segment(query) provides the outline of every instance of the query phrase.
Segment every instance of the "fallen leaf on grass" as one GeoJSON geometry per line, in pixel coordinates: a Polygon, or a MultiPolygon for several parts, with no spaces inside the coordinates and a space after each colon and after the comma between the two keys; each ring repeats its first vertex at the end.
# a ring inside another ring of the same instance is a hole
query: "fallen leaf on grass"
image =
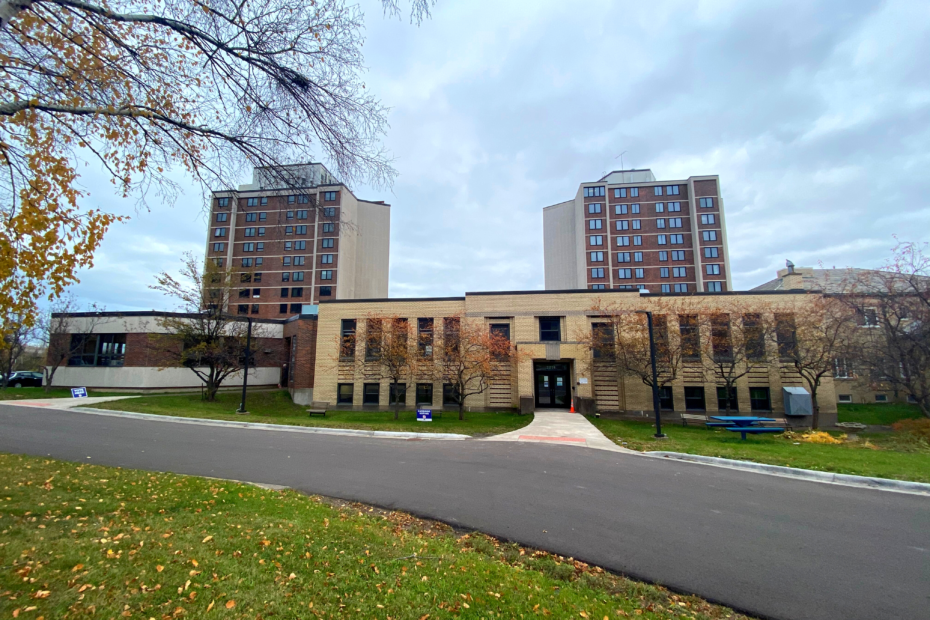
{"type": "Polygon", "coordinates": [[[215,600],[211,600],[211,601],[206,610],[208,612],[212,610],[215,604],[215,600]]]}
{"type": "Polygon", "coordinates": [[[225,605],[225,606],[227,609],[231,609],[235,607],[235,603],[236,604],[234,600],[229,600],[225,605]]]}
{"type": "Polygon", "coordinates": [[[202,543],[204,543],[208,542],[213,539],[212,535],[205,537],[202,541],[202,543]]]}
{"type": "Polygon", "coordinates": [[[161,572],[164,570],[164,566],[160,565],[157,565],[156,567],[156,571],[160,573],[161,572]]]}

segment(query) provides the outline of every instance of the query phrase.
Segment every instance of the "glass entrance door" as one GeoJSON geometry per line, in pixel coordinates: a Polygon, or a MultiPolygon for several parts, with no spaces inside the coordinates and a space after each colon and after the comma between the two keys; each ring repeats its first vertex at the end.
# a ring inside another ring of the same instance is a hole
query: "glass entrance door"
{"type": "Polygon", "coordinates": [[[571,399],[570,392],[570,374],[566,364],[550,364],[536,369],[535,394],[535,403],[537,408],[569,408],[571,399]]]}

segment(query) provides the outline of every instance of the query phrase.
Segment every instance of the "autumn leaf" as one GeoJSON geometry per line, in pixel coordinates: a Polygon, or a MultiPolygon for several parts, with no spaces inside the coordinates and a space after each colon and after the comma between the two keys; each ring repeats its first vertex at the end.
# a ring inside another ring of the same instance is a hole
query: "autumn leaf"
{"type": "Polygon", "coordinates": [[[161,572],[164,570],[164,566],[160,565],[157,565],[156,567],[156,571],[160,573],[161,572]]]}
{"type": "Polygon", "coordinates": [[[234,600],[229,600],[225,605],[226,608],[228,609],[232,609],[234,608],[236,604],[234,600]]]}
{"type": "Polygon", "coordinates": [[[212,610],[215,604],[215,600],[211,600],[211,601],[206,610],[208,612],[212,610]]]}
{"type": "Polygon", "coordinates": [[[206,543],[213,539],[213,535],[209,535],[202,540],[202,543],[206,543]]]}

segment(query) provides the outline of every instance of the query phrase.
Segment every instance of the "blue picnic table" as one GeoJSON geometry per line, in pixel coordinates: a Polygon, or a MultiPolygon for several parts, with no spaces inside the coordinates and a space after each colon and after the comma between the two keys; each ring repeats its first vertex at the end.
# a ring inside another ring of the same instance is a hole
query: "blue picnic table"
{"type": "Polygon", "coordinates": [[[728,431],[740,433],[742,440],[745,440],[747,434],[756,434],[779,433],[784,432],[784,428],[769,427],[757,426],[762,422],[772,422],[777,421],[773,418],[750,416],[710,416],[711,419],[718,420],[720,422],[709,422],[706,426],[717,427],[721,427],[728,431]]]}

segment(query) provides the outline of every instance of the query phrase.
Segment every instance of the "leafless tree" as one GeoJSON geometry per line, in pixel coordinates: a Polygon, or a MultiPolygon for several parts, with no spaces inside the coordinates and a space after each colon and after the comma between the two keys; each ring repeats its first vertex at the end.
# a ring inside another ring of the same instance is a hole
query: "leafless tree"
{"type": "Polygon", "coordinates": [[[55,375],[59,367],[71,358],[82,353],[86,341],[102,320],[101,313],[105,312],[105,307],[92,304],[84,311],[88,315],[75,318],[74,313],[80,312],[79,304],[74,294],[69,292],[56,299],[51,305],[50,310],[38,320],[37,325],[39,336],[47,351],[43,366],[44,386],[46,392],[51,389],[55,375]]]}
{"type": "Polygon", "coordinates": [[[24,315],[16,314],[3,318],[3,337],[0,341],[0,389],[6,389],[10,376],[27,347],[35,341],[35,335],[34,320],[28,320],[24,315]]]}

